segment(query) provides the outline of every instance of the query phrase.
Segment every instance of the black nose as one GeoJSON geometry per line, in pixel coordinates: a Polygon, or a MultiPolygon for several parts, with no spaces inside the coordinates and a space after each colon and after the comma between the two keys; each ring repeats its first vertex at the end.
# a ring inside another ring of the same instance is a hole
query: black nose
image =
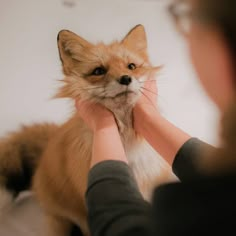
{"type": "Polygon", "coordinates": [[[123,85],[127,85],[127,86],[132,82],[132,78],[131,77],[127,75],[123,75],[119,80],[119,83],[123,85]]]}

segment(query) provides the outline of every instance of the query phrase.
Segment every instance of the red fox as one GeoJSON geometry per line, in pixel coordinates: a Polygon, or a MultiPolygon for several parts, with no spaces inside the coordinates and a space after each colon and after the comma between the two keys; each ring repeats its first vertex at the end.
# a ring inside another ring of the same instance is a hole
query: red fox
{"type": "MultiPolygon", "coordinates": [[[[143,25],[139,25],[134,28],[120,41],[115,41],[108,45],[101,43],[94,45],[81,37],[67,30],[60,31],[58,35],[58,48],[64,74],[64,84],[56,95],[58,97],[64,97],[85,99],[102,104],[114,113],[129,163],[132,169],[143,197],[149,201],[153,189],[156,185],[171,180],[175,178],[169,166],[151,147],[144,139],[134,132],[132,120],[132,109],[142,92],[142,86],[151,74],[159,70],[159,67],[153,67],[148,59],[146,34],[143,25]]],[[[73,225],[77,225],[85,236],[89,235],[86,207],[84,195],[85,195],[91,155],[93,135],[87,126],[75,113],[71,119],[61,126],[50,124],[27,126],[21,130],[2,139],[0,143],[0,214],[2,214],[5,207],[16,197],[19,192],[28,189],[33,190],[43,209],[48,220],[47,236],[69,236],[73,225]]]]}

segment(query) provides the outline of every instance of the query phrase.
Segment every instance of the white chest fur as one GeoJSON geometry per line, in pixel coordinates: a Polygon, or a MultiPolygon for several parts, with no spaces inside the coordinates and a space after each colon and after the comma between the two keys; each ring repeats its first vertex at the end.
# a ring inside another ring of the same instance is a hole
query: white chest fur
{"type": "Polygon", "coordinates": [[[173,173],[171,168],[163,158],[142,138],[137,136],[133,128],[132,112],[132,108],[124,110],[120,109],[115,111],[114,114],[115,114],[120,131],[122,140],[131,169],[132,169],[140,190],[142,194],[145,199],[151,201],[152,193],[156,186],[165,183],[178,180],[173,173]]]}
{"type": "Polygon", "coordinates": [[[149,201],[151,200],[153,189],[154,191],[155,187],[161,184],[177,180],[170,167],[162,157],[144,140],[136,140],[132,146],[126,148],[127,157],[131,168],[137,181],[140,190],[144,198],[149,201]]]}

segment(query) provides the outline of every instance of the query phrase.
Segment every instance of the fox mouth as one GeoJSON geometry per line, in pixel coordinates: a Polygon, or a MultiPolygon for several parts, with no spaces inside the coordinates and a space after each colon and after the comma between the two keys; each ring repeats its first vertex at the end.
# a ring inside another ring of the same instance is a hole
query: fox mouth
{"type": "Polygon", "coordinates": [[[120,96],[126,96],[130,94],[136,94],[132,91],[126,91],[119,93],[112,98],[122,97],[120,96]]]}
{"type": "Polygon", "coordinates": [[[103,100],[108,99],[114,99],[124,97],[128,97],[130,95],[137,95],[137,93],[133,91],[129,91],[131,90],[127,91],[124,91],[114,95],[115,96],[103,96],[99,97],[101,96],[98,97],[103,100]]]}

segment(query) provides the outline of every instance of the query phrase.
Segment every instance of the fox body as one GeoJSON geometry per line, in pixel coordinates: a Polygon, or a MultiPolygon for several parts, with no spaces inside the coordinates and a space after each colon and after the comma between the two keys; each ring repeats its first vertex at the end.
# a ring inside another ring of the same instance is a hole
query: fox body
{"type": "MultiPolygon", "coordinates": [[[[132,110],[142,91],[143,83],[154,73],[158,71],[158,67],[153,67],[149,61],[147,51],[147,43],[145,31],[143,25],[138,25],[129,32],[121,42],[116,41],[108,45],[101,43],[94,45],[70,31],[64,30],[58,33],[58,46],[64,74],[64,84],[58,92],[56,97],[68,97],[74,99],[84,99],[101,104],[106,107],[114,114],[129,163],[136,179],[140,190],[146,200],[150,200],[152,190],[157,185],[175,178],[166,162],[151,148],[147,142],[134,131],[132,119],[132,110]]],[[[79,226],[84,235],[89,235],[85,198],[89,168],[92,151],[93,134],[82,120],[75,113],[72,118],[61,126],[43,124],[24,128],[23,130],[4,138],[0,144],[0,211],[4,209],[5,205],[18,194],[20,190],[32,189],[45,212],[48,222],[47,236],[65,236],[69,235],[74,224],[79,226]],[[17,177],[18,181],[14,181],[17,177]]]]}

